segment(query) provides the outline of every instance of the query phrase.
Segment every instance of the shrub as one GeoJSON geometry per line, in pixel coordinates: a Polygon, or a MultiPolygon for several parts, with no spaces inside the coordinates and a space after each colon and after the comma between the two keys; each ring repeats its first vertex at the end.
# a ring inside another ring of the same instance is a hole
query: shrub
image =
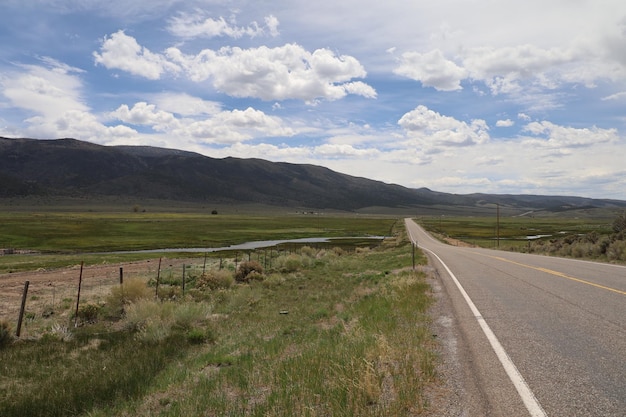
{"type": "Polygon", "coordinates": [[[235,276],[235,280],[238,282],[248,282],[252,279],[258,280],[262,280],[263,274],[263,267],[259,262],[255,261],[245,261],[240,263],[237,269],[235,276]],[[254,275],[250,274],[254,273],[254,275]]]}
{"type": "Polygon", "coordinates": [[[107,305],[109,309],[113,310],[114,314],[118,314],[124,311],[124,307],[139,300],[148,298],[152,295],[152,291],[148,287],[145,281],[138,279],[131,279],[126,281],[121,285],[112,287],[111,291],[107,299],[107,305]]]}
{"type": "Polygon", "coordinates": [[[195,328],[188,331],[186,335],[187,341],[192,344],[215,343],[216,339],[215,333],[212,328],[203,329],[199,328],[195,328]]]}
{"type": "Polygon", "coordinates": [[[309,246],[303,246],[300,251],[301,255],[311,257],[313,258],[316,257],[318,251],[316,249],[309,246]]]}
{"type": "Polygon", "coordinates": [[[626,260],[626,241],[619,240],[610,244],[606,252],[608,260],[615,261],[626,260]]]}
{"type": "Polygon", "coordinates": [[[87,305],[80,306],[77,313],[77,318],[84,322],[92,323],[96,321],[100,310],[99,306],[92,304],[85,304],[87,305]]]}
{"type": "Polygon", "coordinates": [[[201,275],[196,281],[196,288],[201,289],[207,289],[214,290],[222,288],[226,289],[231,287],[234,282],[233,276],[231,272],[227,270],[211,270],[201,275]]]}
{"type": "Polygon", "coordinates": [[[617,217],[614,221],[612,226],[613,230],[615,233],[619,233],[625,231],[626,231],[626,209],[624,212],[617,217]]]}
{"type": "Polygon", "coordinates": [[[5,347],[12,343],[13,339],[12,330],[10,325],[7,321],[3,320],[1,321],[0,322],[0,349],[5,347]]]}
{"type": "Polygon", "coordinates": [[[278,269],[282,272],[295,272],[299,270],[302,266],[302,257],[295,254],[291,254],[286,256],[282,256],[276,259],[276,264],[278,269]]]}
{"type": "Polygon", "coordinates": [[[254,270],[253,270],[246,276],[246,280],[247,282],[256,281],[263,281],[265,278],[265,276],[261,273],[258,272],[254,270]]]}

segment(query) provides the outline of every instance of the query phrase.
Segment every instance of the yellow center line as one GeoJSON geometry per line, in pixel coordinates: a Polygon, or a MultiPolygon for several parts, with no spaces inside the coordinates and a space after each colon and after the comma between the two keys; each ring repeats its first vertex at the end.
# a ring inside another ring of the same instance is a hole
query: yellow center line
{"type": "Polygon", "coordinates": [[[617,293],[622,295],[626,295],[626,291],[622,291],[617,289],[605,286],[595,283],[571,276],[561,272],[545,268],[532,266],[530,265],[521,263],[504,258],[495,256],[487,255],[482,255],[488,257],[520,266],[527,268],[536,270],[567,279],[573,281],[585,284],[606,290],[617,293]]]}

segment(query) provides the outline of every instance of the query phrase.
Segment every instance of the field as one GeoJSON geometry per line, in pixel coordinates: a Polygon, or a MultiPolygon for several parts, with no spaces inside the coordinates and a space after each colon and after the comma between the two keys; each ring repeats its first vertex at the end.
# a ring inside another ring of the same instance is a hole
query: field
{"type": "MultiPolygon", "coordinates": [[[[34,415],[154,416],[218,415],[222,416],[413,415],[433,410],[432,392],[437,388],[438,345],[432,335],[428,310],[432,302],[426,276],[418,266],[426,261],[418,253],[416,270],[411,269],[412,249],[406,238],[402,222],[397,219],[342,215],[306,215],[254,216],[189,213],[4,212],[0,246],[36,252],[1,256],[0,288],[5,295],[9,281],[18,289],[26,278],[40,284],[40,293],[33,292],[27,299],[25,333],[19,340],[0,344],[0,416],[34,415]],[[214,254],[206,260],[203,253],[187,254],[184,259],[173,254],[108,254],[94,252],[149,248],[223,246],[244,241],[317,236],[358,236],[388,235],[382,243],[371,245],[283,247],[279,250],[214,254]],[[74,310],[79,264],[84,261],[84,286],[92,290],[81,297],[77,316],[74,310]],[[241,282],[233,279],[246,260],[257,269],[241,282]],[[119,284],[118,269],[124,267],[124,285],[119,284]],[[161,287],[155,288],[155,276],[160,276],[161,287]],[[64,284],[69,295],[60,295],[64,284]]],[[[8,317],[0,317],[13,333],[15,318],[13,309],[8,317]]]]}
{"type": "Polygon", "coordinates": [[[469,245],[487,248],[517,251],[616,262],[626,262],[626,241],[623,233],[614,233],[613,224],[619,214],[606,212],[599,216],[563,217],[550,216],[536,217],[525,216],[479,217],[436,216],[422,217],[418,220],[425,228],[442,240],[454,245],[469,245]]]}

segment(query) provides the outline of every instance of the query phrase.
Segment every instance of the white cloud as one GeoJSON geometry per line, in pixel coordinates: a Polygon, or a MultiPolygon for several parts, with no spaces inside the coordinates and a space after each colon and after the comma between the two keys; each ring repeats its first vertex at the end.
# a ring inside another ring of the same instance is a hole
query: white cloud
{"type": "Polygon", "coordinates": [[[373,158],[379,156],[381,152],[373,148],[360,149],[348,144],[324,144],[314,148],[314,154],[319,157],[335,159],[342,158],[351,158],[355,157],[360,158],[373,158]]]}
{"type": "MultiPolygon", "coordinates": [[[[581,59],[572,51],[555,48],[545,49],[533,45],[525,44],[526,45],[511,46],[498,48],[488,47],[478,47],[467,50],[464,56],[463,63],[471,78],[485,81],[488,85],[494,84],[494,80],[502,78],[515,82],[522,79],[536,78],[538,82],[542,82],[538,75],[544,74],[558,66],[571,62],[576,59],[581,59]]],[[[548,81],[544,80],[543,84],[549,87],[548,81]]],[[[494,93],[498,92],[497,88],[494,93]]]]}
{"type": "Polygon", "coordinates": [[[510,119],[506,119],[504,120],[499,120],[496,122],[496,126],[499,127],[511,127],[516,123],[512,120],[510,119]]]}
{"type": "Polygon", "coordinates": [[[96,63],[101,64],[107,68],[112,69],[118,69],[153,80],[158,80],[166,72],[178,72],[180,68],[166,59],[163,55],[152,52],[146,48],[139,45],[134,38],[125,34],[122,29],[108,37],[104,37],[101,47],[101,54],[94,52],[93,55],[96,63]]]}
{"type": "Polygon", "coordinates": [[[45,60],[50,66],[25,65],[19,66],[22,71],[8,71],[0,76],[0,83],[2,87],[2,93],[13,106],[48,117],[58,117],[71,110],[84,111],[88,110],[88,106],[84,104],[82,96],[83,90],[82,80],[75,73],[80,71],[64,65],[59,65],[55,60],[45,60]]]}
{"type": "Polygon", "coordinates": [[[164,92],[166,93],[155,94],[152,98],[158,108],[171,113],[183,116],[191,116],[210,115],[215,114],[221,111],[221,104],[217,102],[204,100],[198,97],[195,97],[185,93],[178,93],[164,92]]]}
{"type": "MultiPolygon", "coordinates": [[[[547,94],[566,84],[581,84],[588,88],[594,88],[599,81],[624,79],[626,75],[626,57],[622,63],[616,53],[609,53],[610,47],[598,42],[574,40],[568,45],[546,48],[529,43],[498,47],[484,46],[464,47],[454,53],[458,64],[447,58],[440,49],[433,49],[427,53],[420,53],[412,51],[403,53],[399,65],[393,72],[421,82],[425,86],[433,87],[441,91],[452,91],[461,89],[461,82],[465,80],[482,83],[489,88],[492,95],[506,95],[535,110],[558,107],[558,96],[547,94]]],[[[626,35],[619,41],[623,45],[626,35]]]]}
{"type": "Polygon", "coordinates": [[[275,16],[271,15],[264,18],[265,26],[261,26],[256,22],[252,22],[248,27],[238,27],[233,17],[229,23],[222,17],[215,19],[210,17],[206,17],[206,13],[197,8],[193,13],[181,13],[177,16],[170,19],[167,29],[171,33],[176,36],[183,38],[210,37],[208,38],[225,36],[237,39],[246,36],[253,38],[257,36],[267,35],[275,37],[279,34],[278,29],[279,21],[275,16]]]}
{"type": "Polygon", "coordinates": [[[138,102],[131,109],[126,104],[122,105],[108,116],[119,120],[125,123],[136,125],[149,125],[156,131],[169,131],[176,128],[180,125],[172,113],[159,110],[156,110],[156,106],[145,102],[138,102]]]}
{"type": "Polygon", "coordinates": [[[525,141],[526,144],[539,146],[556,149],[567,148],[587,147],[604,143],[619,141],[619,136],[616,129],[604,129],[593,126],[592,128],[576,128],[560,126],[547,121],[541,122],[531,122],[524,127],[524,130],[539,138],[532,138],[525,141]]]}
{"type": "Polygon", "coordinates": [[[366,77],[366,71],[356,58],[346,55],[338,55],[327,49],[318,49],[310,53],[297,44],[289,44],[279,47],[271,48],[264,46],[256,48],[223,47],[218,50],[205,49],[194,55],[185,54],[177,47],[170,47],[162,54],[153,53],[138,44],[134,38],[127,35],[120,30],[104,40],[101,48],[102,54],[94,52],[95,61],[111,69],[120,69],[155,81],[168,72],[175,73],[184,72],[192,81],[200,83],[209,80],[217,90],[236,97],[251,97],[269,100],[299,99],[306,101],[314,101],[318,99],[337,100],[349,94],[355,94],[370,98],[376,97],[376,90],[363,82],[350,80],[366,77]]]}
{"type": "Polygon", "coordinates": [[[443,53],[439,50],[434,50],[428,53],[422,54],[415,52],[407,52],[401,55],[400,66],[395,69],[394,73],[419,81],[425,86],[432,87],[440,91],[452,91],[462,89],[460,83],[467,75],[467,71],[444,57],[443,53]]]}
{"type": "Polygon", "coordinates": [[[626,91],[622,91],[602,98],[603,101],[612,100],[625,100],[626,98],[626,91]]]}
{"type": "Polygon", "coordinates": [[[108,114],[109,119],[121,121],[128,124],[148,126],[155,131],[168,133],[176,137],[208,144],[230,144],[249,140],[260,137],[280,137],[291,136],[296,132],[291,128],[286,126],[280,118],[266,115],[264,112],[250,108],[242,110],[223,111],[208,115],[203,113],[193,118],[178,118],[172,113],[158,109],[156,105],[143,102],[134,103],[131,109],[127,104],[122,105],[116,110],[108,114]]]}
{"type": "Polygon", "coordinates": [[[210,79],[216,89],[236,97],[254,97],[266,100],[300,99],[306,101],[318,99],[336,100],[344,97],[348,94],[358,94],[368,97],[375,97],[374,89],[361,82],[347,82],[354,78],[362,78],[366,76],[364,68],[353,56],[338,56],[326,49],[317,49],[312,54],[297,44],[288,44],[281,47],[269,48],[264,46],[257,48],[244,49],[236,47],[225,47],[216,51],[206,49],[195,55],[186,55],[176,48],[169,48],[166,53],[169,59],[184,69],[192,81],[201,82],[210,79]]]}
{"type": "Polygon", "coordinates": [[[451,117],[442,115],[421,105],[402,116],[398,123],[402,128],[406,130],[408,136],[414,138],[418,138],[421,144],[433,146],[465,146],[481,144],[489,141],[489,137],[488,128],[484,120],[476,119],[471,121],[469,124],[451,117]]]}
{"type": "Polygon", "coordinates": [[[50,117],[34,116],[25,121],[29,124],[25,131],[29,137],[44,138],[55,138],[66,137],[89,141],[97,143],[104,144],[121,139],[126,141],[133,140],[139,133],[133,129],[123,125],[107,126],[103,124],[92,114],[88,112],[77,110],[69,110],[55,117],[50,117]]]}

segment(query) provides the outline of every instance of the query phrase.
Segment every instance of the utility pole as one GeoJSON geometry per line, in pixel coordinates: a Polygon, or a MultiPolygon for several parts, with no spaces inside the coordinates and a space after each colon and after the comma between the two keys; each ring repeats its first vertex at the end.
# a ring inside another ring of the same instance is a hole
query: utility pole
{"type": "Polygon", "coordinates": [[[499,248],[500,233],[500,229],[499,222],[500,216],[499,203],[496,203],[497,209],[497,225],[496,229],[497,233],[497,247],[499,248]]]}

